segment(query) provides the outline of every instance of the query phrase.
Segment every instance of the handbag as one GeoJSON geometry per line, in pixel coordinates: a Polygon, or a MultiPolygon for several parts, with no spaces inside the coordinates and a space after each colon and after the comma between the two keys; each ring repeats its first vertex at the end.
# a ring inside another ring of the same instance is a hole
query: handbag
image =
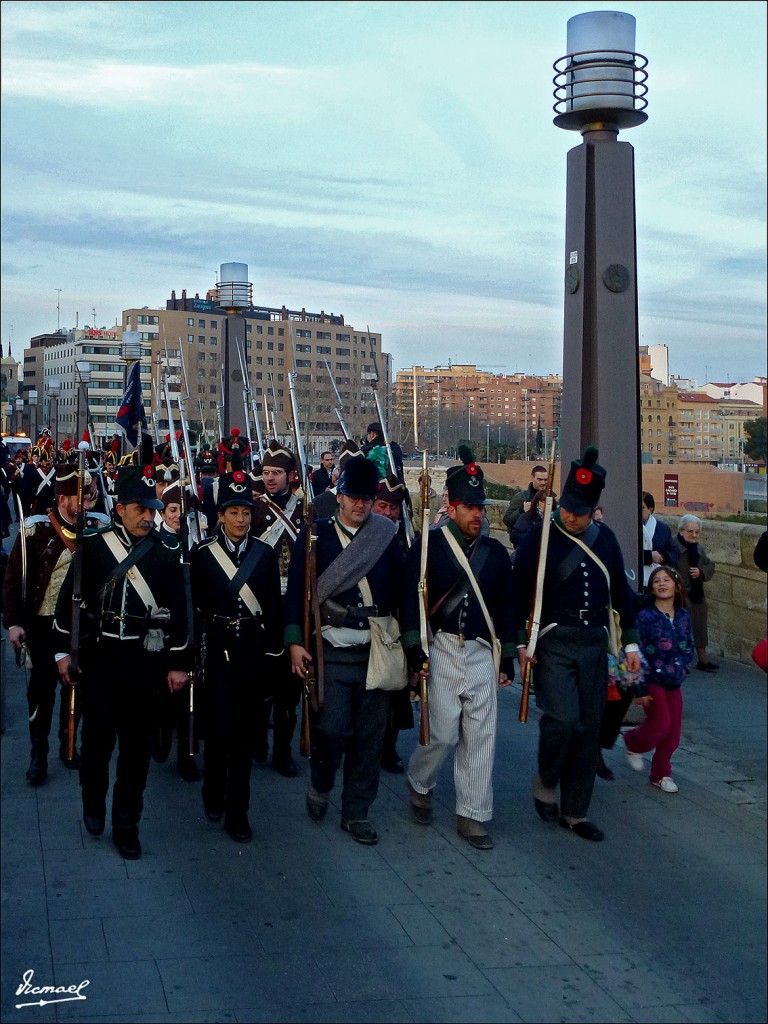
{"type": "MultiPolygon", "coordinates": [[[[371,644],[366,677],[366,690],[401,691],[408,685],[408,674],[405,653],[400,640],[401,632],[397,619],[391,615],[385,616],[372,616],[368,618],[371,640],[371,644]]],[[[362,577],[358,584],[363,600],[369,606],[373,606],[373,597],[366,577],[362,577]]]]}

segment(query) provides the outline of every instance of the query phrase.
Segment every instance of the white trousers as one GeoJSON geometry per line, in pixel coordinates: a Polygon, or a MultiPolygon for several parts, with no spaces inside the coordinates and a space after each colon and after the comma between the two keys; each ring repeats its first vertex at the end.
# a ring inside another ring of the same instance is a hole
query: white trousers
{"type": "Polygon", "coordinates": [[[454,777],[456,793],[456,814],[478,821],[490,821],[493,810],[492,774],[496,737],[498,680],[490,647],[475,640],[465,640],[462,647],[456,635],[439,632],[430,648],[429,708],[430,714],[430,745],[416,748],[409,762],[408,779],[417,793],[426,794],[434,788],[445,759],[454,747],[454,777]]]}

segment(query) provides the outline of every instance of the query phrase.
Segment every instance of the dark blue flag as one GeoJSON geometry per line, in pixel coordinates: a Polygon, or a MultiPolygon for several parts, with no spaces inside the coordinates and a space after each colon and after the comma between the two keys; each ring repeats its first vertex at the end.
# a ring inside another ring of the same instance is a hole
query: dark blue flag
{"type": "Polygon", "coordinates": [[[146,431],[147,427],[142,398],[141,383],[140,377],[141,365],[138,359],[133,365],[128,377],[126,391],[116,418],[116,423],[118,427],[124,434],[129,444],[136,448],[138,442],[137,426],[141,423],[146,431]]]}
{"type": "Polygon", "coordinates": [[[544,441],[542,429],[541,424],[541,415],[538,418],[538,424],[536,438],[536,448],[539,453],[543,452],[544,448],[544,441]]]}

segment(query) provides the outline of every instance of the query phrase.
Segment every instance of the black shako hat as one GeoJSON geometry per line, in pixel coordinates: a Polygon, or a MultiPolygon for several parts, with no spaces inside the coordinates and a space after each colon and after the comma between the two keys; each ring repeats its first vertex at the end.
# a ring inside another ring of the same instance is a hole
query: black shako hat
{"type": "Polygon", "coordinates": [[[457,456],[462,462],[462,466],[452,466],[447,470],[445,483],[448,491],[448,499],[450,503],[461,503],[467,505],[484,505],[488,503],[484,486],[484,475],[481,469],[474,460],[474,454],[471,448],[465,445],[460,445],[457,451],[457,456]]]}
{"type": "Polygon", "coordinates": [[[597,447],[587,446],[580,460],[572,461],[570,471],[563,487],[560,502],[561,507],[575,515],[583,515],[592,512],[605,486],[606,478],[606,470],[596,462],[599,454],[597,447]]]}
{"type": "Polygon", "coordinates": [[[242,470],[236,470],[231,473],[220,475],[219,482],[217,504],[217,510],[222,511],[229,506],[245,506],[251,508],[253,504],[252,489],[252,482],[249,476],[242,470]]]}
{"type": "Polygon", "coordinates": [[[158,510],[164,508],[163,504],[156,495],[154,472],[152,466],[143,467],[134,465],[119,466],[115,482],[116,502],[124,504],[139,504],[143,507],[158,510]]]}
{"type": "Polygon", "coordinates": [[[378,470],[375,464],[367,458],[360,459],[352,458],[347,461],[340,475],[337,486],[337,493],[351,497],[375,500],[377,494],[379,481],[378,470]]]}
{"type": "Polygon", "coordinates": [[[396,506],[400,506],[405,499],[406,493],[406,487],[397,477],[391,474],[387,474],[379,483],[376,498],[380,501],[396,506]]]}

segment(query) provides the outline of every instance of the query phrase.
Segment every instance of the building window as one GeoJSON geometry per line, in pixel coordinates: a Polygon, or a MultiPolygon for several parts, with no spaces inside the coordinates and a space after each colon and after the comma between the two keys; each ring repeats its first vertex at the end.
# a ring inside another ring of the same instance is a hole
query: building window
{"type": "Polygon", "coordinates": [[[210,323],[210,329],[212,330],[216,330],[218,326],[218,324],[216,320],[212,320],[210,323]]]}
{"type": "Polygon", "coordinates": [[[274,328],[271,326],[269,326],[267,330],[268,335],[274,335],[274,328]]]}
{"type": "MultiPolygon", "coordinates": [[[[217,338],[213,337],[210,337],[209,340],[211,346],[217,346],[217,338]]],[[[247,343],[248,348],[249,347],[249,343],[247,343]]]]}
{"type": "MultiPolygon", "coordinates": [[[[274,350],[274,343],[272,342],[268,342],[267,345],[267,349],[271,351],[272,350],[274,350]]],[[[269,330],[272,331],[271,327],[269,330]]]]}
{"type": "Polygon", "coordinates": [[[343,334],[337,333],[334,339],[338,342],[350,342],[350,334],[343,334]]]}
{"type": "Polygon", "coordinates": [[[199,319],[198,322],[198,327],[204,329],[206,325],[205,320],[203,319],[199,319]]]}
{"type": "Polygon", "coordinates": [[[324,332],[318,331],[316,334],[316,340],[324,340],[331,341],[331,332],[324,332]]]}
{"type": "Polygon", "coordinates": [[[203,345],[205,344],[205,336],[198,336],[198,344],[203,345]]]}
{"type": "MultiPolygon", "coordinates": [[[[350,356],[350,350],[346,348],[339,348],[337,347],[335,352],[336,356],[350,356]]],[[[338,334],[337,337],[338,339],[338,334]]]]}
{"type": "Polygon", "coordinates": [[[188,327],[193,327],[194,325],[194,318],[188,318],[187,323],[188,327]]]}
{"type": "Polygon", "coordinates": [[[311,330],[297,329],[295,333],[297,338],[307,339],[311,339],[311,330]]]}

